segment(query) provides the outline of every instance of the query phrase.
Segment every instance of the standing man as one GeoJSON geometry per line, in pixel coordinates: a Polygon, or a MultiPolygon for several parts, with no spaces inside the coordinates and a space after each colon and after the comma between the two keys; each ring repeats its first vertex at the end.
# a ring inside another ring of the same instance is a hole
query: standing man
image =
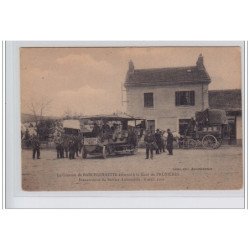
{"type": "Polygon", "coordinates": [[[161,134],[159,129],[157,129],[155,135],[156,144],[157,144],[156,154],[160,154],[162,150],[162,139],[161,134]]]}
{"type": "Polygon", "coordinates": [[[167,129],[168,136],[167,137],[167,145],[166,147],[169,153],[169,155],[173,155],[173,144],[174,138],[172,132],[171,133],[170,129],[167,129]]]}
{"type": "Polygon", "coordinates": [[[39,158],[40,160],[40,143],[38,137],[39,136],[34,136],[32,140],[33,157],[34,160],[36,155],[38,160],[39,158]]]}
{"type": "Polygon", "coordinates": [[[70,161],[71,159],[75,159],[75,144],[73,139],[72,137],[69,141],[69,157],[70,161]]]}
{"type": "Polygon", "coordinates": [[[128,131],[128,138],[127,140],[129,144],[133,145],[134,148],[138,147],[138,137],[135,130],[133,128],[129,128],[128,131]]]}
{"type": "Polygon", "coordinates": [[[60,158],[64,158],[64,153],[63,140],[64,139],[60,138],[60,158]]]}
{"type": "Polygon", "coordinates": [[[153,152],[155,140],[154,133],[153,135],[152,131],[147,131],[147,133],[144,138],[144,142],[146,143],[146,159],[149,159],[149,151],[150,153],[150,158],[153,159],[153,152]]]}
{"type": "Polygon", "coordinates": [[[101,133],[101,130],[97,123],[95,121],[94,126],[92,132],[93,137],[99,137],[101,133]]]}
{"type": "Polygon", "coordinates": [[[163,134],[163,131],[160,131],[161,139],[161,152],[165,152],[165,146],[163,134]]]}
{"type": "Polygon", "coordinates": [[[62,153],[62,141],[60,133],[59,135],[58,133],[55,137],[54,142],[56,146],[57,156],[57,158],[62,158],[61,151],[62,153]]]}
{"type": "Polygon", "coordinates": [[[79,157],[79,153],[78,155],[79,151],[79,139],[78,135],[74,135],[76,136],[73,136],[73,141],[75,150],[75,154],[73,154],[77,157],[79,157]]]}
{"type": "Polygon", "coordinates": [[[26,148],[29,148],[30,144],[30,135],[27,127],[24,135],[24,140],[26,148]]]}
{"type": "Polygon", "coordinates": [[[69,156],[69,139],[70,141],[69,135],[65,134],[62,136],[63,141],[62,145],[63,149],[63,156],[65,151],[65,157],[68,158],[69,156]]]}

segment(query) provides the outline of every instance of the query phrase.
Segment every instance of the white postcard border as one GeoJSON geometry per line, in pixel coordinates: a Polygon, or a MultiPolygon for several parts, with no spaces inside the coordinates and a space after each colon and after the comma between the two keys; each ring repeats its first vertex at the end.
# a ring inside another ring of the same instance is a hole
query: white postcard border
{"type": "MultiPolygon", "coordinates": [[[[20,84],[19,47],[111,47],[134,46],[241,46],[242,50],[242,65],[245,65],[244,50],[245,46],[244,42],[234,41],[213,41],[209,42],[201,41],[194,42],[188,41],[173,41],[169,42],[161,41],[133,41],[129,42],[115,41],[66,41],[62,42],[56,41],[22,41],[18,42],[6,42],[6,123],[6,207],[9,208],[244,208],[245,204],[245,188],[241,190],[207,191],[108,191],[80,191],[66,192],[62,191],[56,192],[29,192],[21,190],[21,158],[20,137],[19,133],[20,129],[20,84]]],[[[245,125],[243,137],[244,139],[246,134],[246,113],[245,109],[247,101],[246,95],[243,95],[243,120],[245,125]]],[[[245,79],[244,70],[242,70],[242,93],[246,93],[244,87],[244,77],[245,79]]],[[[246,173],[246,157],[244,153],[244,173],[246,173]]],[[[244,143],[243,152],[245,152],[246,146],[245,138],[244,143]]]]}

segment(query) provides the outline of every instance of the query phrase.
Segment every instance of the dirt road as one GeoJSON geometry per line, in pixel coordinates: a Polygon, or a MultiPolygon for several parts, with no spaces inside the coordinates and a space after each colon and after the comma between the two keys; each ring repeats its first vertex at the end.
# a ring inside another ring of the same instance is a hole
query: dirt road
{"type": "Polygon", "coordinates": [[[24,190],[31,191],[64,191],[105,190],[195,190],[241,189],[242,185],[243,174],[242,147],[230,147],[226,146],[215,150],[184,150],[179,149],[174,151],[174,155],[170,156],[165,153],[158,155],[154,155],[154,160],[145,160],[145,153],[143,149],[140,149],[137,155],[119,156],[113,156],[106,159],[95,157],[86,159],[78,158],[74,160],[64,159],[56,159],[56,151],[46,150],[41,150],[41,160],[34,160],[31,158],[32,152],[29,150],[22,150],[22,186],[24,190]]]}

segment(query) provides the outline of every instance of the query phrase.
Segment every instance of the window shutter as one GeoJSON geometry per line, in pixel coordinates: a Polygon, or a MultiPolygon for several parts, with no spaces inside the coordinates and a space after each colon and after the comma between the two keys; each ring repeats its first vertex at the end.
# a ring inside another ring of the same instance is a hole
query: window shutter
{"type": "Polygon", "coordinates": [[[144,107],[147,107],[148,106],[147,101],[147,96],[145,92],[144,95],[144,107]]]}
{"type": "Polygon", "coordinates": [[[150,105],[149,103],[150,107],[153,107],[154,106],[153,93],[151,93],[149,94],[150,98],[150,105]]]}
{"type": "Polygon", "coordinates": [[[195,92],[194,91],[190,91],[190,95],[191,105],[195,105],[195,92]]]}
{"type": "Polygon", "coordinates": [[[175,105],[178,106],[180,105],[180,92],[175,92],[175,105]]]}

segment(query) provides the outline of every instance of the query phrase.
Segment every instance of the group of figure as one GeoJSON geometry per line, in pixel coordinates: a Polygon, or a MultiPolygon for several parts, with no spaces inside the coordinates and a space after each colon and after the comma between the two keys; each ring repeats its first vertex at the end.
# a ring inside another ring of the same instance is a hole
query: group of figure
{"type": "MultiPolygon", "coordinates": [[[[155,149],[157,155],[161,153],[165,151],[165,146],[168,151],[169,155],[173,155],[173,144],[174,138],[172,133],[169,128],[167,131],[167,137],[165,141],[164,136],[164,132],[157,129],[155,133],[151,130],[146,131],[146,134],[144,138],[144,141],[146,145],[146,159],[153,159],[153,153],[155,149]]],[[[65,158],[74,159],[79,156],[79,152],[81,152],[83,145],[83,139],[80,134],[78,135],[57,134],[54,139],[54,142],[56,146],[57,158],[65,158]]],[[[110,128],[108,124],[104,124],[102,128],[101,128],[95,123],[92,132],[93,136],[103,135],[111,131],[115,136],[116,126],[110,128]]],[[[33,159],[40,159],[40,142],[38,136],[33,136],[31,141],[33,150],[32,155],[33,159]]],[[[136,133],[133,129],[128,129],[128,142],[136,147],[138,144],[138,137],[136,133]]]]}
{"type": "Polygon", "coordinates": [[[116,128],[117,130],[117,124],[113,124],[113,125],[111,128],[109,125],[105,120],[104,123],[102,126],[100,126],[95,122],[93,127],[92,134],[93,137],[97,137],[110,133],[110,132],[115,130],[116,128]]]}
{"type": "Polygon", "coordinates": [[[163,131],[160,131],[158,128],[155,133],[151,130],[146,131],[146,134],[144,138],[144,141],[146,145],[146,159],[149,159],[149,155],[151,160],[152,158],[153,160],[153,153],[155,149],[156,153],[156,154],[160,154],[161,152],[165,152],[165,145],[166,143],[166,148],[168,152],[169,155],[173,155],[173,145],[174,137],[170,129],[167,129],[167,136],[166,141],[164,140],[163,131]]]}
{"type": "Polygon", "coordinates": [[[82,139],[80,135],[69,135],[63,134],[65,135],[60,135],[56,136],[54,141],[56,146],[57,158],[65,158],[74,159],[79,156],[79,152],[81,151],[82,145],[82,139]]]}
{"type": "Polygon", "coordinates": [[[97,137],[107,137],[111,134],[113,137],[113,139],[116,139],[116,135],[121,131],[120,127],[117,123],[113,123],[111,127],[105,120],[104,123],[102,126],[100,126],[96,123],[95,122],[93,128],[92,132],[92,136],[97,137]]]}
{"type": "MultiPolygon", "coordinates": [[[[113,123],[111,127],[110,126],[105,120],[104,123],[101,127],[96,123],[94,123],[92,134],[93,137],[100,137],[103,139],[111,139],[115,142],[116,142],[118,138],[122,138],[122,126],[121,124],[113,123]]],[[[137,146],[138,142],[138,140],[136,132],[131,128],[127,128],[128,133],[127,138],[128,138],[128,142],[132,144],[133,145],[137,146]]]]}

